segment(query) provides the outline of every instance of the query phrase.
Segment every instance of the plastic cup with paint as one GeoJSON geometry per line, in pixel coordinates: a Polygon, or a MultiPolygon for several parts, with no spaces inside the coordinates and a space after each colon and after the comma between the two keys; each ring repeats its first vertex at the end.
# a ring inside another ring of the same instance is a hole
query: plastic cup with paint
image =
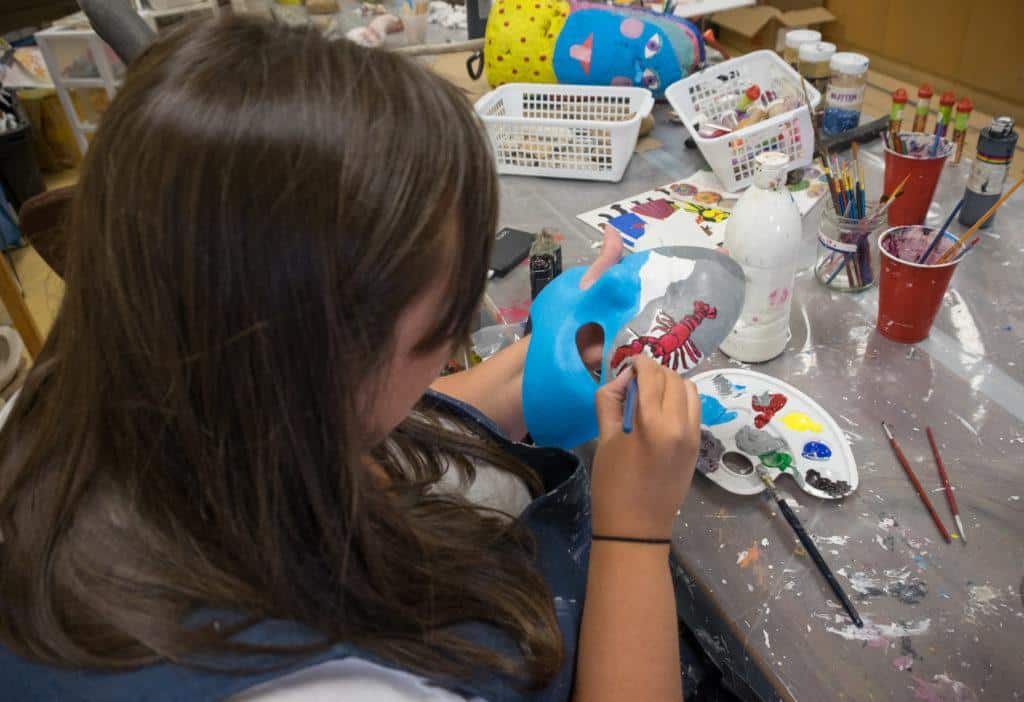
{"type": "Polygon", "coordinates": [[[953,150],[953,144],[947,140],[941,140],[934,156],[930,156],[935,136],[903,132],[898,136],[905,147],[905,153],[900,153],[885,147],[885,164],[884,193],[891,193],[909,175],[903,194],[890,205],[887,213],[890,226],[923,224],[945,163],[953,150]]]}
{"type": "Polygon", "coordinates": [[[962,255],[944,264],[934,264],[958,239],[947,230],[925,264],[915,263],[937,234],[937,229],[923,226],[901,226],[888,229],[878,240],[882,257],[879,291],[879,306],[876,328],[885,338],[904,343],[916,343],[927,338],[952,276],[962,255]]]}

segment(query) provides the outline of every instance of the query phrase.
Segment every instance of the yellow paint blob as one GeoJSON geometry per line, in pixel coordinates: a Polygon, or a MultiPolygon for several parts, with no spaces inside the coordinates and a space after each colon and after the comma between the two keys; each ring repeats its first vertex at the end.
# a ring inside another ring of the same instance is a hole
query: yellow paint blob
{"type": "Polygon", "coordinates": [[[794,431],[799,432],[809,431],[819,433],[823,430],[822,426],[805,413],[799,412],[792,412],[783,417],[783,422],[786,427],[794,431]]]}

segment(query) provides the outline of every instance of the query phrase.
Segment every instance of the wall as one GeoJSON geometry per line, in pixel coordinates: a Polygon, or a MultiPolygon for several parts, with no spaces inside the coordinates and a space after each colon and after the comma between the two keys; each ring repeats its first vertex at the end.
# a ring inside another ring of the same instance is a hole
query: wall
{"type": "Polygon", "coordinates": [[[824,37],[844,50],[858,51],[870,56],[874,68],[916,86],[926,80],[935,85],[937,96],[943,89],[970,96],[977,109],[992,114],[1010,114],[1024,125],[1024,0],[826,0],[825,5],[837,17],[836,21],[823,27],[824,37]]]}

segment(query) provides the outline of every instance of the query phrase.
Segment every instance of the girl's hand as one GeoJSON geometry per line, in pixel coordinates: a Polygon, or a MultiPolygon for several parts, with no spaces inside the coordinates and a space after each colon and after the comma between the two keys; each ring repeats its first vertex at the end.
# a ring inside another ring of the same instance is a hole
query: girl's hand
{"type": "Polygon", "coordinates": [[[593,531],[600,534],[644,538],[671,538],[673,519],[689,491],[700,443],[700,403],[695,384],[641,354],[632,366],[598,390],[596,400],[600,437],[594,462],[592,483],[593,531]],[[627,435],[622,432],[623,410],[627,387],[635,372],[638,382],[637,403],[633,431],[627,435]]]}
{"type": "MultiPolygon", "coordinates": [[[[610,226],[606,224],[603,228],[603,238],[601,251],[598,257],[584,274],[580,281],[579,286],[581,290],[585,290],[592,286],[604,273],[621,259],[623,252],[623,244],[621,236],[610,226]]],[[[600,374],[603,357],[604,338],[602,330],[595,325],[587,325],[580,329],[577,336],[577,345],[582,359],[587,368],[596,374],[600,374]]]]}

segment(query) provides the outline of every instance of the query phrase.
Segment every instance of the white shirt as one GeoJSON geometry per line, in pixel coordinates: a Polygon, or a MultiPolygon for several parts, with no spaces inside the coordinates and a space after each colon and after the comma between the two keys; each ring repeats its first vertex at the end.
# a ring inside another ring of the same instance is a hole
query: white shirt
{"type": "MultiPolygon", "coordinates": [[[[352,657],[318,664],[260,685],[233,697],[231,702],[434,702],[465,702],[465,698],[440,688],[430,686],[424,679],[413,674],[378,665],[362,659],[352,657]]],[[[461,492],[469,501],[481,506],[497,509],[514,516],[521,514],[531,500],[527,486],[519,477],[488,465],[477,465],[475,479],[467,487],[461,484],[459,471],[448,469],[437,484],[437,493],[461,492]]],[[[486,702],[480,698],[474,698],[469,702],[486,702]]]]}

